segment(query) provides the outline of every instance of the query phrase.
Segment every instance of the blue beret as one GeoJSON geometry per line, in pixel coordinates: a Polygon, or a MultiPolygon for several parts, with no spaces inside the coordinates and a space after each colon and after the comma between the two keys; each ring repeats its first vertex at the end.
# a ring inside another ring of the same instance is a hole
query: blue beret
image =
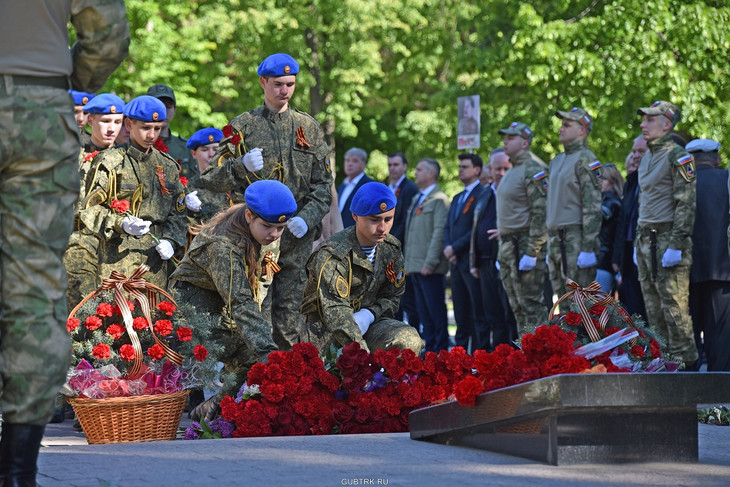
{"type": "Polygon", "coordinates": [[[259,66],[257,71],[258,75],[268,77],[276,77],[290,75],[296,75],[299,70],[299,65],[290,55],[283,53],[276,53],[266,58],[259,66]]]}
{"type": "Polygon", "coordinates": [[[84,112],[87,112],[91,114],[118,114],[122,116],[125,105],[122,99],[115,95],[110,93],[104,93],[96,96],[84,106],[84,112]]]}
{"type": "Polygon", "coordinates": [[[287,186],[280,182],[275,180],[258,180],[251,184],[247,187],[244,194],[246,203],[249,209],[266,221],[272,223],[283,223],[293,216],[297,209],[297,204],[292,192],[287,186]]]}
{"type": "Polygon", "coordinates": [[[384,184],[377,182],[369,182],[360,187],[353,197],[350,207],[350,211],[356,215],[363,216],[377,215],[395,208],[397,200],[392,191],[384,184]]]}
{"type": "Polygon", "coordinates": [[[132,100],[126,104],[123,111],[124,115],[130,118],[146,122],[160,122],[166,120],[166,107],[160,100],[152,96],[146,95],[142,95],[132,100]]]}
{"type": "Polygon", "coordinates": [[[84,105],[94,98],[96,94],[73,90],[68,91],[72,96],[74,101],[74,105],[84,105]]]}
{"type": "Polygon", "coordinates": [[[223,131],[213,127],[209,127],[198,130],[187,140],[186,147],[189,149],[194,150],[203,145],[219,142],[223,137],[223,131]]]}

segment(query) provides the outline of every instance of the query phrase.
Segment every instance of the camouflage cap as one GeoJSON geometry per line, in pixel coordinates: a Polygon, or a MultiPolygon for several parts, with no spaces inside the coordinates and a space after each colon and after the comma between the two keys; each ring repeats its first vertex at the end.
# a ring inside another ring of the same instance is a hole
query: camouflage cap
{"type": "Polygon", "coordinates": [[[145,95],[149,95],[159,99],[162,98],[170,98],[175,104],[176,102],[175,94],[173,90],[170,86],[162,84],[156,84],[149,87],[145,95]]]}
{"type": "Polygon", "coordinates": [[[508,128],[500,129],[498,132],[499,135],[518,135],[523,138],[528,140],[531,144],[533,137],[533,132],[530,127],[526,124],[521,122],[512,122],[508,128]]]}
{"type": "Polygon", "coordinates": [[[593,127],[593,117],[585,110],[581,108],[577,107],[573,107],[570,111],[556,111],[555,116],[561,119],[566,119],[570,120],[577,121],[586,127],[587,134],[591,132],[593,127]]]}
{"type": "Polygon", "coordinates": [[[679,108],[675,105],[666,101],[654,101],[650,107],[643,107],[636,110],[639,115],[662,115],[666,117],[675,125],[680,121],[681,117],[679,108]]]}

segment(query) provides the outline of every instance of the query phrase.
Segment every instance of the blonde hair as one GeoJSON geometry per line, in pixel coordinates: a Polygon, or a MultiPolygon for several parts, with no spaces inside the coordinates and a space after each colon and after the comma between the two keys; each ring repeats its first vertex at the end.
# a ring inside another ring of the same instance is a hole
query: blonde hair
{"type": "Polygon", "coordinates": [[[612,164],[606,164],[601,167],[601,175],[603,179],[607,180],[610,184],[612,189],[616,194],[620,198],[622,198],[623,192],[624,180],[621,174],[616,167],[612,164]]]}

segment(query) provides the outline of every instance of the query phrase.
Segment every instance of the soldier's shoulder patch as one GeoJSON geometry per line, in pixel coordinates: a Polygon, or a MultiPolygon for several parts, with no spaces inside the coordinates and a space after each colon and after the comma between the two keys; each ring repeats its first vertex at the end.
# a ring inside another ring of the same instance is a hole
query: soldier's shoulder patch
{"type": "Polygon", "coordinates": [[[394,283],[395,287],[399,288],[403,286],[405,282],[405,276],[406,276],[404,268],[402,267],[398,272],[396,275],[396,278],[394,283]]]}
{"type": "Polygon", "coordinates": [[[601,180],[602,176],[601,175],[601,168],[602,166],[600,161],[596,160],[594,161],[589,163],[588,166],[590,170],[594,173],[595,177],[599,180],[601,180]]]}
{"type": "Polygon", "coordinates": [[[696,173],[694,159],[691,154],[685,154],[677,158],[677,164],[680,169],[680,173],[683,177],[688,182],[692,180],[696,177],[696,173]]]}
{"type": "Polygon", "coordinates": [[[340,297],[345,298],[349,296],[350,290],[349,284],[346,280],[342,275],[338,275],[335,282],[335,288],[337,292],[340,297]]]}
{"type": "Polygon", "coordinates": [[[541,170],[532,176],[534,180],[541,184],[542,188],[547,190],[548,188],[548,179],[547,174],[546,172],[541,170]]]}
{"type": "Polygon", "coordinates": [[[180,213],[186,211],[187,207],[186,208],[185,194],[183,191],[178,197],[176,203],[176,210],[180,213]]]}
{"type": "Polygon", "coordinates": [[[328,155],[324,160],[325,168],[325,170],[329,173],[331,173],[332,170],[331,163],[328,155]]]}

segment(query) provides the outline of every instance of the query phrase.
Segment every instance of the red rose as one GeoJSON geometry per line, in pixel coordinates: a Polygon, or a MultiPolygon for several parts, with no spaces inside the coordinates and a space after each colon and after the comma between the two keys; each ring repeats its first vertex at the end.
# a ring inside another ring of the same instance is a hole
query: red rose
{"type": "Polygon", "coordinates": [[[109,345],[105,344],[104,342],[93,347],[92,351],[92,355],[96,358],[101,360],[110,358],[111,352],[109,345]]]}
{"type": "Polygon", "coordinates": [[[196,345],[194,348],[193,353],[196,360],[200,362],[204,361],[207,357],[208,356],[208,352],[206,348],[202,345],[196,345]]]}
{"type": "Polygon", "coordinates": [[[162,336],[166,336],[172,333],[173,327],[172,323],[168,320],[158,320],[154,325],[154,332],[162,336]]]}
{"type": "Polygon", "coordinates": [[[148,348],[147,355],[149,356],[155,360],[158,360],[165,356],[165,350],[158,344],[156,344],[148,348]]]}
{"type": "Polygon", "coordinates": [[[113,308],[111,304],[109,303],[102,303],[97,306],[96,310],[96,314],[101,317],[103,316],[106,317],[111,317],[113,313],[113,308]]]}
{"type": "Polygon", "coordinates": [[[142,316],[141,317],[137,317],[133,319],[133,328],[136,330],[143,330],[147,328],[148,328],[148,322],[146,318],[142,316]]]}
{"type": "Polygon", "coordinates": [[[122,214],[128,212],[130,208],[130,202],[126,200],[122,200],[114,199],[110,205],[111,209],[115,210],[117,213],[122,214]]]}
{"type": "Polygon", "coordinates": [[[135,351],[133,346],[129,344],[125,344],[120,347],[119,352],[120,357],[124,360],[130,362],[135,359],[135,351]]]}
{"type": "Polygon", "coordinates": [[[179,179],[182,185],[186,187],[188,184],[188,178],[184,176],[180,176],[179,179]]]}
{"type": "Polygon", "coordinates": [[[93,315],[88,317],[87,318],[84,324],[87,329],[91,331],[95,330],[102,326],[102,319],[97,316],[93,315]]]}
{"type": "Polygon", "coordinates": [[[157,309],[162,312],[166,314],[168,316],[172,316],[176,308],[174,304],[168,301],[162,301],[157,305],[157,309]]]}
{"type": "Polygon", "coordinates": [[[107,327],[106,333],[113,337],[115,339],[119,339],[123,334],[125,330],[125,328],[119,324],[112,324],[107,327]]]}
{"type": "Polygon", "coordinates": [[[79,326],[80,322],[81,321],[77,318],[69,318],[67,321],[66,327],[67,331],[69,334],[73,331],[79,326]]]}
{"type": "Polygon", "coordinates": [[[574,312],[570,312],[566,314],[564,319],[566,324],[573,326],[576,326],[581,324],[582,320],[582,318],[580,314],[574,312]]]}
{"type": "Polygon", "coordinates": [[[177,336],[180,341],[190,341],[192,338],[192,330],[189,328],[180,326],[177,330],[177,336]]]}
{"type": "Polygon", "coordinates": [[[464,406],[473,406],[475,403],[477,395],[483,392],[484,388],[482,382],[474,376],[468,375],[454,387],[454,394],[458,403],[464,406]]]}

